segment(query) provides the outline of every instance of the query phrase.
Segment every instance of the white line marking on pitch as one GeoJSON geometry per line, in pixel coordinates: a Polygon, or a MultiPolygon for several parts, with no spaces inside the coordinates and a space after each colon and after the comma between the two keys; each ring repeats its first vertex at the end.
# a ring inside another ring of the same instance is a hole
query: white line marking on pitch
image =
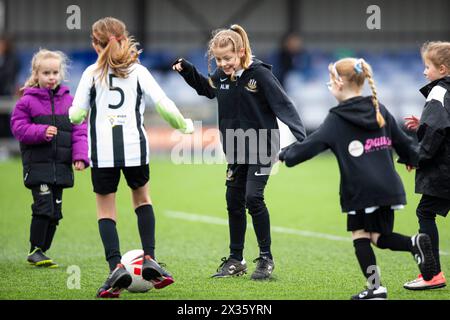
{"type": "MultiPolygon", "coordinates": [[[[190,221],[200,222],[219,225],[228,225],[228,220],[223,218],[216,217],[196,214],[178,211],[166,211],[166,215],[172,218],[190,221]]],[[[348,242],[352,240],[350,238],[321,233],[311,231],[288,228],[276,226],[271,226],[271,230],[277,233],[298,235],[300,236],[318,238],[326,239],[334,241],[343,241],[348,242]]],[[[446,252],[440,251],[440,255],[450,255],[446,252]]],[[[253,228],[251,225],[249,227],[253,228]]]]}

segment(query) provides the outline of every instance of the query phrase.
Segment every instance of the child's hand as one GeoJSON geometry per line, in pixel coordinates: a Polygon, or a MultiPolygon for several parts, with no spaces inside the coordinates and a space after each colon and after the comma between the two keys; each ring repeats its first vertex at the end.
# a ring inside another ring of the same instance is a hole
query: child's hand
{"type": "Polygon", "coordinates": [[[53,126],[49,126],[46,131],[46,137],[48,138],[52,138],[57,135],[57,127],[53,126]]]}
{"type": "Polygon", "coordinates": [[[182,63],[183,59],[181,58],[177,59],[172,65],[172,69],[175,71],[181,72],[183,70],[182,63]]]}
{"type": "Polygon", "coordinates": [[[403,118],[407,121],[405,121],[405,126],[406,124],[407,129],[416,131],[418,128],[420,123],[420,119],[416,117],[413,115],[412,115],[409,117],[403,118]]]}
{"type": "Polygon", "coordinates": [[[408,165],[406,165],[406,168],[408,172],[410,172],[415,169],[417,169],[415,167],[408,165]]]}
{"type": "Polygon", "coordinates": [[[195,129],[193,123],[194,122],[190,119],[185,119],[186,123],[186,127],[183,132],[185,134],[191,134],[193,133],[195,129]]]}
{"type": "Polygon", "coordinates": [[[81,161],[79,160],[74,162],[74,167],[76,171],[81,171],[85,169],[85,166],[84,161],[81,161]]]}

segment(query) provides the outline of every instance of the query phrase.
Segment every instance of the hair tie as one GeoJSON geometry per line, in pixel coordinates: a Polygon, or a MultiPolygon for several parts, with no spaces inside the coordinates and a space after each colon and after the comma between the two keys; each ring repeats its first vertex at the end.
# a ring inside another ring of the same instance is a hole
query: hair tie
{"type": "Polygon", "coordinates": [[[359,74],[363,72],[362,62],[363,64],[364,60],[362,58],[360,59],[356,62],[354,66],[354,71],[355,69],[356,74],[359,74]]]}
{"type": "Polygon", "coordinates": [[[123,36],[115,37],[117,36],[110,36],[109,38],[109,42],[110,41],[114,40],[119,41],[123,39],[123,36]]]}

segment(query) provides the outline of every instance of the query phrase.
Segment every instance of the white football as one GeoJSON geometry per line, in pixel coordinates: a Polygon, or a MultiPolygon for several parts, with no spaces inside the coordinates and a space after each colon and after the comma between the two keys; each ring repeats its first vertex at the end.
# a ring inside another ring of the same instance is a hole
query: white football
{"type": "Polygon", "coordinates": [[[121,262],[129,273],[131,274],[132,278],[132,284],[126,289],[130,292],[141,293],[146,292],[153,288],[153,284],[149,281],[144,280],[142,277],[143,250],[137,249],[129,251],[122,256],[121,262]]]}

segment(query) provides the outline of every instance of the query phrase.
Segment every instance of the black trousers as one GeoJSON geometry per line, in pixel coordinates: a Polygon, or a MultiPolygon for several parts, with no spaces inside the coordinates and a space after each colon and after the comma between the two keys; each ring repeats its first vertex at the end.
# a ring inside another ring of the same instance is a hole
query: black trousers
{"type": "Polygon", "coordinates": [[[30,252],[37,247],[41,248],[45,252],[50,248],[56,231],[57,226],[62,218],[62,197],[63,189],[60,187],[52,185],[43,184],[32,188],[32,193],[34,202],[31,207],[32,209],[32,219],[30,229],[30,243],[31,245],[30,252]]]}
{"type": "Polygon", "coordinates": [[[226,192],[226,198],[229,220],[230,242],[230,251],[242,251],[244,247],[245,235],[247,225],[246,218],[246,208],[251,216],[259,247],[261,252],[266,251],[270,252],[271,239],[269,214],[264,199],[264,190],[270,175],[270,167],[265,167],[258,165],[236,164],[230,164],[227,169],[226,192]]]}
{"type": "Polygon", "coordinates": [[[58,186],[45,184],[40,185],[32,188],[32,194],[34,202],[31,207],[33,216],[47,216],[49,220],[57,222],[62,219],[62,202],[63,188],[58,186]]]}

